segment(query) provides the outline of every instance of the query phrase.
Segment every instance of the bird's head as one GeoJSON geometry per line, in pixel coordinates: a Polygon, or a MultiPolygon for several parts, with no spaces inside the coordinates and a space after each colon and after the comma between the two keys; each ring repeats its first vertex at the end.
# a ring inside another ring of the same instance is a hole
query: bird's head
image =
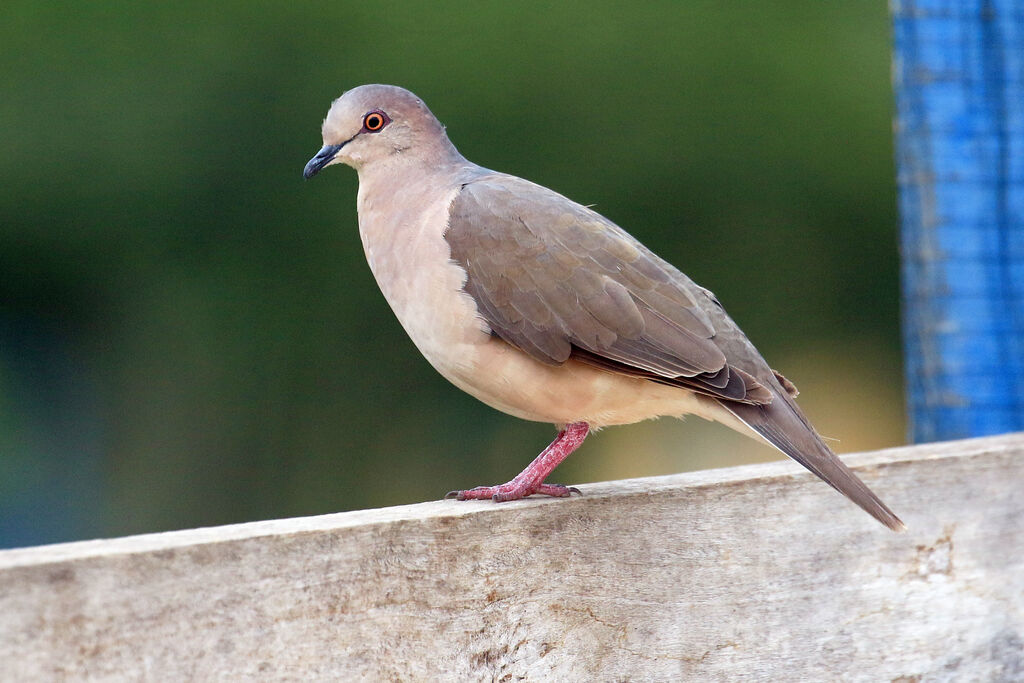
{"type": "Polygon", "coordinates": [[[307,180],[327,166],[337,163],[344,163],[358,170],[370,164],[399,155],[427,158],[438,151],[439,146],[451,148],[442,126],[422,101],[412,93],[399,87],[386,85],[363,85],[348,91],[334,101],[322,125],[323,148],[306,164],[303,175],[307,180]]]}

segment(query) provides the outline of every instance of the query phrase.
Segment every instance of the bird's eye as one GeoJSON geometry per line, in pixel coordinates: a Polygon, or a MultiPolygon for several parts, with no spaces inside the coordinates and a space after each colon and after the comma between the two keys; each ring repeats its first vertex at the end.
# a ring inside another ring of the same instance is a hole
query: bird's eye
{"type": "Polygon", "coordinates": [[[365,131],[373,133],[378,132],[386,126],[391,121],[383,111],[371,111],[364,116],[363,125],[365,131]]]}

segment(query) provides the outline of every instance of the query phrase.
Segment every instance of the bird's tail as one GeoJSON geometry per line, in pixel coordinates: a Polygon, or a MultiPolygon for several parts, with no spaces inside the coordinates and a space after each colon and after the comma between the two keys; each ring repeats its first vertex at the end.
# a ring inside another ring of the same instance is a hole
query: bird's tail
{"type": "Polygon", "coordinates": [[[841,493],[887,527],[895,531],[902,531],[907,527],[828,447],[806,419],[798,407],[785,397],[777,394],[769,405],[755,405],[721,402],[724,407],[754,431],[785,454],[798,462],[841,493]]]}

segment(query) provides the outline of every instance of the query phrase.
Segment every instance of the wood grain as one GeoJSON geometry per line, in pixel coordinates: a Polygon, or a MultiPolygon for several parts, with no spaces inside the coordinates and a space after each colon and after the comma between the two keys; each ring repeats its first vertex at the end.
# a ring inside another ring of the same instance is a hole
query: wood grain
{"type": "Polygon", "coordinates": [[[680,680],[1021,680],[1024,676],[1024,434],[877,451],[845,460],[905,518],[909,532],[892,534],[795,464],[786,462],[584,486],[584,498],[506,503],[441,501],[400,507],[0,552],[0,680],[680,680]]]}

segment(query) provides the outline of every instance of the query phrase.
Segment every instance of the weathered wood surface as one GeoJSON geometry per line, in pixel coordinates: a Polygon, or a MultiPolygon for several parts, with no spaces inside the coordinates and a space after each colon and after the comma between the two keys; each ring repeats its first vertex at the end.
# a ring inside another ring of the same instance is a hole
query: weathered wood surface
{"type": "Polygon", "coordinates": [[[865,453],[848,459],[911,528],[904,535],[889,532],[799,467],[789,462],[585,486],[586,497],[502,504],[444,501],[400,507],[0,552],[0,677],[4,680],[614,680],[1024,680],[1024,434],[865,453]]]}

